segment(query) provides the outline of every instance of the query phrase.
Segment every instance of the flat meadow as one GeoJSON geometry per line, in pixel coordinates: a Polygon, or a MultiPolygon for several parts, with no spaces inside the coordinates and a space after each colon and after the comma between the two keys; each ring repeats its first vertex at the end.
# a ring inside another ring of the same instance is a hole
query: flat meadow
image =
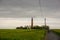
{"type": "Polygon", "coordinates": [[[0,40],[44,40],[46,32],[45,30],[41,30],[33,29],[32,30],[26,29],[0,29],[0,40]]]}

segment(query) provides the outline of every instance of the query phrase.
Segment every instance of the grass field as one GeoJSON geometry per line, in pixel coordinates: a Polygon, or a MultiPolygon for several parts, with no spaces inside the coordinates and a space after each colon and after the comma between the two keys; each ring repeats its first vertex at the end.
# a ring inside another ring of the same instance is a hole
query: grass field
{"type": "Polygon", "coordinates": [[[33,30],[21,29],[20,30],[16,29],[0,29],[0,40],[44,40],[45,34],[45,30],[33,30]]]}
{"type": "Polygon", "coordinates": [[[55,29],[51,31],[53,31],[53,32],[60,36],[60,29],[55,29]]]}

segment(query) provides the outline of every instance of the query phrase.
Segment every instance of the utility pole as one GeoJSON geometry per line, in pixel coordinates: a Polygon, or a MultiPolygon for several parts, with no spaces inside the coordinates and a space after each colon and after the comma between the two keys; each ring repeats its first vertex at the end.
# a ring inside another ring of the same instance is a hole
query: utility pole
{"type": "Polygon", "coordinates": [[[31,19],[31,28],[33,28],[33,16],[31,19]]]}

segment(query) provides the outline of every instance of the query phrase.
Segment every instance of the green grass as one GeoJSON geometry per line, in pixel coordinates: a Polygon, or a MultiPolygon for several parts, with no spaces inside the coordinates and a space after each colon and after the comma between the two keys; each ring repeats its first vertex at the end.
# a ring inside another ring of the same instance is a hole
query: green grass
{"type": "Polygon", "coordinates": [[[55,29],[51,31],[53,31],[53,32],[60,36],[60,29],[55,29]]]}
{"type": "Polygon", "coordinates": [[[21,29],[20,30],[16,29],[0,29],[0,40],[44,40],[45,34],[46,31],[44,30],[33,30],[21,29]]]}

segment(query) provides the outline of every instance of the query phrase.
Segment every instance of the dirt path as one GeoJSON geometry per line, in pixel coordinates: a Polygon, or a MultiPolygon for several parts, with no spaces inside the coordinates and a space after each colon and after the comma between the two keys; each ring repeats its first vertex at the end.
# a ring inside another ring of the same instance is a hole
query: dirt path
{"type": "Polygon", "coordinates": [[[49,32],[48,34],[47,32],[46,39],[44,40],[60,40],[59,36],[58,36],[54,33],[53,32],[49,32]]]}

